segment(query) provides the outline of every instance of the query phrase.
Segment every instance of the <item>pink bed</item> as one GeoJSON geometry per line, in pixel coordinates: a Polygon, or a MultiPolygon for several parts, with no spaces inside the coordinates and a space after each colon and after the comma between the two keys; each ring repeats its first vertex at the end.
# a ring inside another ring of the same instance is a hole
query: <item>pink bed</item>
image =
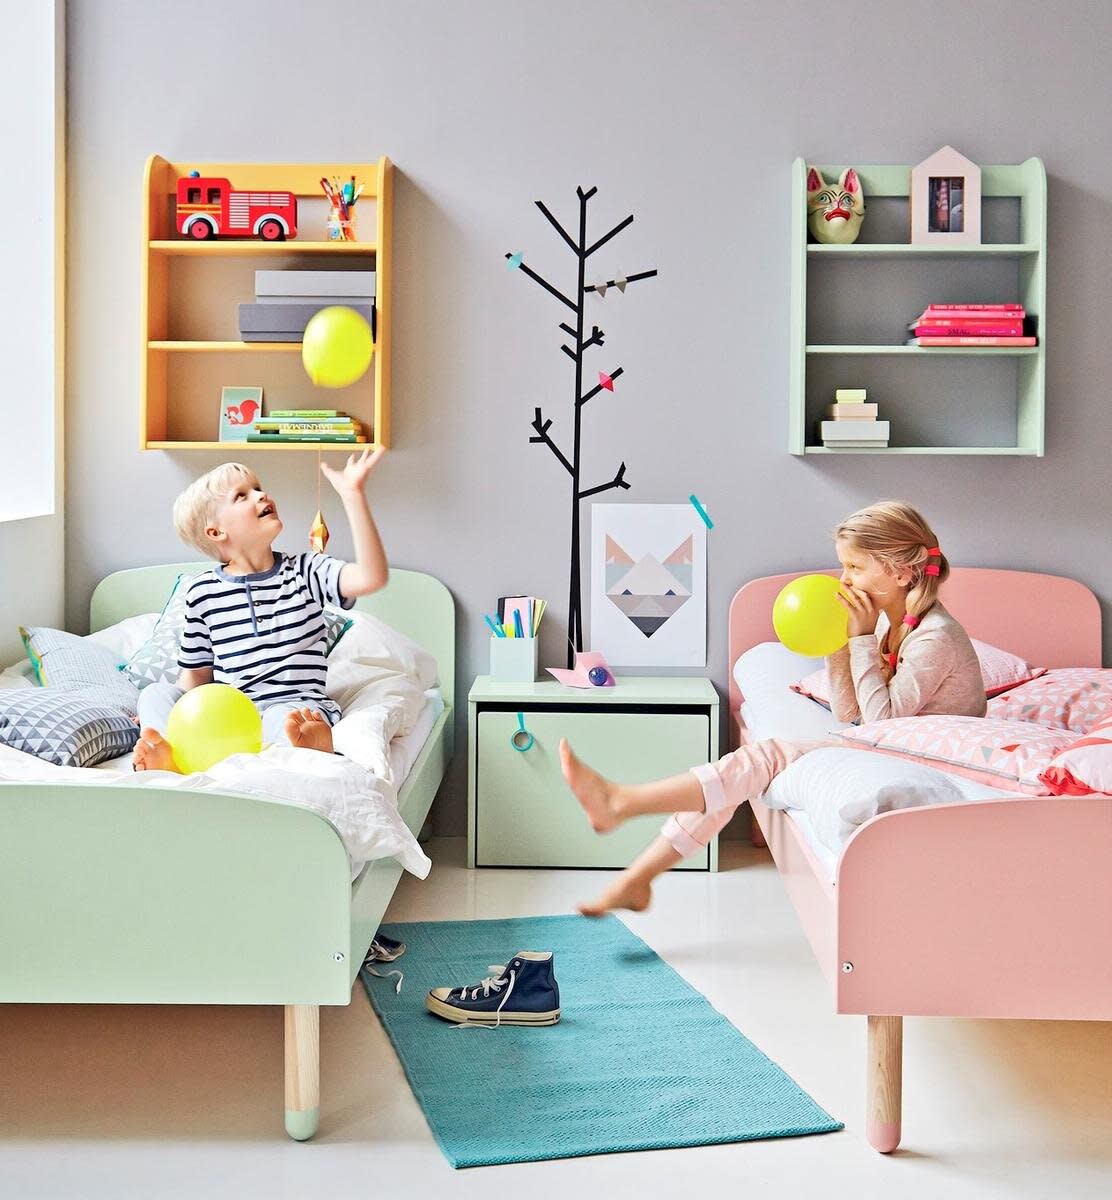
{"type": "MultiPolygon", "coordinates": [[[[754,840],[768,845],[833,994],[836,1012],[868,1016],[867,1135],[879,1152],[894,1151],[901,1138],[902,1024],[903,1015],[1112,1020],[1112,797],[1017,797],[887,812],[863,824],[846,845],[833,883],[789,814],[753,801],[754,840]]],[[[972,635],[1046,667],[1102,666],[1101,617],[1097,599],[1083,584],[1061,577],[995,569],[954,568],[941,599],[972,635]]],[[[732,667],[749,647],[775,639],[770,616],[774,597],[797,573],[755,579],[735,593],[729,615],[731,744],[748,741],[732,667]]]]}

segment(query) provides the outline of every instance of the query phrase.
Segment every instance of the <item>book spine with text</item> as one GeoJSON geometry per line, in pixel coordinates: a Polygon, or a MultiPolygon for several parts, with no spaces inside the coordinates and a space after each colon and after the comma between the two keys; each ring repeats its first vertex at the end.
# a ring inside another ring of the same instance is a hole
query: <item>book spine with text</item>
{"type": "Polygon", "coordinates": [[[981,346],[992,347],[1031,347],[1037,345],[1037,338],[1032,336],[1020,337],[972,336],[921,336],[908,339],[906,344],[911,346],[938,347],[981,346]]]}

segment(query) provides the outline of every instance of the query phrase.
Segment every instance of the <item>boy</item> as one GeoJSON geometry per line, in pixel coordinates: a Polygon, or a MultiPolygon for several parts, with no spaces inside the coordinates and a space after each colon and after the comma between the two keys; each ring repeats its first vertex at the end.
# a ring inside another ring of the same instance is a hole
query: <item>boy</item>
{"type": "Polygon", "coordinates": [[[139,696],[141,734],[133,755],[134,770],[176,770],[171,747],[162,736],[170,710],[185,690],[213,682],[235,685],[253,701],[262,715],[263,742],[333,752],[332,726],[341,715],[338,705],[326,696],[325,627],[322,614],[325,603],[350,609],[357,597],[378,591],[389,579],[386,556],[364,494],[365,481],[385,451],[365,449],[358,457],[353,453],[341,471],[322,463],[321,468],[343,502],[353,536],[355,563],[315,553],[288,555],[270,548],[283,529],[275,504],[249,467],[227,462],[196,481],[174,501],[173,520],[180,538],[220,564],[192,579],[186,595],[184,628],[178,664],[182,669],[177,685],[151,684],[139,696]]]}

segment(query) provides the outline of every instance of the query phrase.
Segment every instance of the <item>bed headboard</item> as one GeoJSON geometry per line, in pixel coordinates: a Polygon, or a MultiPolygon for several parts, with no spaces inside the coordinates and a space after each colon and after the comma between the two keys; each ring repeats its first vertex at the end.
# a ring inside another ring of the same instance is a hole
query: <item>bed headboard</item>
{"type": "MultiPolygon", "coordinates": [[[[971,636],[1022,656],[1033,665],[1049,667],[1102,666],[1101,612],[1096,596],[1083,584],[1064,577],[1012,570],[955,567],[939,593],[943,604],[961,622],[971,636]]],[[[776,640],[771,617],[774,598],[789,581],[805,573],[840,574],[835,569],[818,572],[797,572],[761,578],[746,583],[734,596],[729,609],[729,666],[730,712],[737,712],[741,699],[733,674],[733,666],[744,651],[761,642],[776,640]]]]}
{"type": "MultiPolygon", "coordinates": [[[[455,615],[453,598],[445,585],[430,575],[391,567],[389,582],[380,592],[357,599],[356,609],[371,613],[406,635],[436,657],[439,668],[439,683],[446,703],[454,706],[455,666],[455,615]]],[[[161,611],[177,576],[182,573],[193,575],[209,568],[211,563],[194,562],[143,567],[114,573],[100,582],[93,593],[90,610],[90,627],[93,632],[134,615],[161,611]]]]}

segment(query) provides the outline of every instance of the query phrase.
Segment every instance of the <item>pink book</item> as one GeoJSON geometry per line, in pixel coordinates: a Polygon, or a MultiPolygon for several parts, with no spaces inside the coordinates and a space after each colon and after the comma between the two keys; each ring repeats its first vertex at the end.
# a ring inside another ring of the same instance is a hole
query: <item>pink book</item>
{"type": "Polygon", "coordinates": [[[1018,303],[1009,303],[1005,304],[929,304],[924,314],[937,315],[953,311],[962,312],[974,312],[1011,314],[1016,313],[1021,315],[1024,311],[1024,306],[1018,303]]]}
{"type": "Polygon", "coordinates": [[[919,336],[908,339],[906,344],[914,346],[935,347],[947,347],[970,346],[1028,347],[1037,345],[1037,338],[1033,336],[1016,336],[1006,337],[984,336],[919,336]]]}
{"type": "Polygon", "coordinates": [[[1021,336],[1023,332],[1023,321],[991,322],[953,321],[921,321],[909,327],[916,335],[939,336],[993,336],[1002,337],[1021,336]]]}

